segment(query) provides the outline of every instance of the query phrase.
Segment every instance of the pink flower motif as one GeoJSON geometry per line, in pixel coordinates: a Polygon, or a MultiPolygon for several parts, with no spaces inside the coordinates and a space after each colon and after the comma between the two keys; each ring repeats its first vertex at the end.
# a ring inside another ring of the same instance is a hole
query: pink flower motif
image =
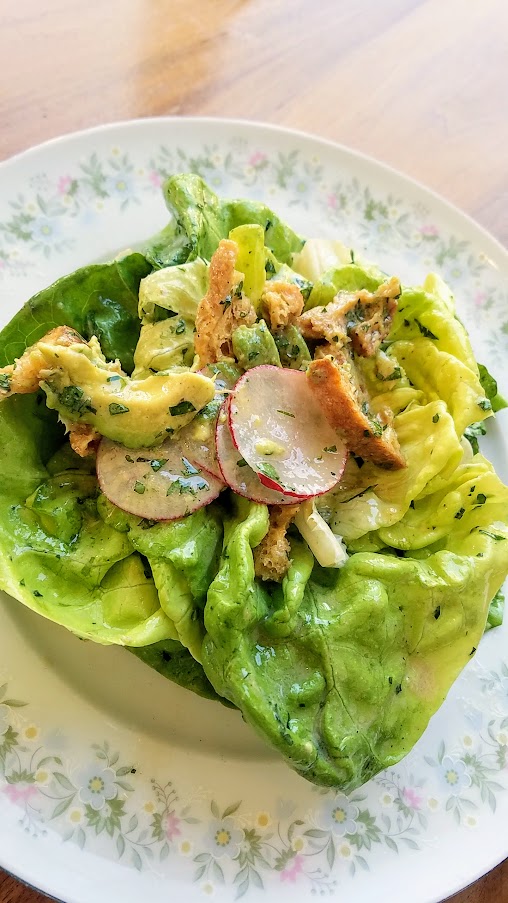
{"type": "Polygon", "coordinates": [[[482,307],[485,303],[487,299],[487,294],[484,292],[480,291],[478,292],[477,292],[475,296],[474,301],[475,306],[480,307],[482,307]]]}
{"type": "Polygon", "coordinates": [[[150,182],[155,188],[159,188],[162,184],[162,180],[160,174],[155,170],[151,170],[148,177],[150,182]]]}
{"type": "Polygon", "coordinates": [[[179,827],[180,821],[174,814],[175,813],[171,813],[166,816],[165,823],[165,830],[167,838],[171,841],[177,836],[181,835],[181,831],[179,827]]]}
{"type": "Polygon", "coordinates": [[[256,151],[256,152],[252,154],[248,161],[248,163],[250,166],[255,168],[261,166],[266,160],[266,154],[260,151],[256,151]]]}
{"type": "Polygon", "coordinates": [[[436,226],[431,224],[421,226],[420,233],[424,236],[430,237],[434,237],[438,235],[438,230],[436,226]]]}
{"type": "Polygon", "coordinates": [[[328,206],[333,209],[337,209],[337,196],[334,194],[330,194],[327,199],[328,206]]]}
{"type": "Polygon", "coordinates": [[[37,794],[36,788],[31,784],[15,783],[17,784],[8,784],[3,790],[3,792],[12,803],[16,804],[29,801],[30,798],[37,794]]]}
{"type": "Polygon", "coordinates": [[[423,800],[423,798],[419,795],[416,792],[413,788],[408,787],[403,789],[403,796],[404,800],[408,806],[414,809],[419,809],[423,800]]]}
{"type": "Polygon", "coordinates": [[[292,861],[291,865],[286,867],[281,873],[281,880],[290,882],[294,883],[297,879],[298,875],[302,872],[303,868],[303,857],[297,854],[292,861]]]}
{"type": "Polygon", "coordinates": [[[60,195],[65,195],[68,193],[72,183],[72,180],[70,176],[66,175],[67,176],[61,176],[58,181],[57,186],[57,190],[60,195]]]}

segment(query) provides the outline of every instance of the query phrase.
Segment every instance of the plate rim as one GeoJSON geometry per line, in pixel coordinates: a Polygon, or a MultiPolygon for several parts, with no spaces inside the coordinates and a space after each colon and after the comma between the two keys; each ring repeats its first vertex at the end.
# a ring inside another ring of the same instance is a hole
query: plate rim
{"type": "MultiPolygon", "coordinates": [[[[16,152],[0,161],[0,179],[5,171],[25,162],[29,162],[39,154],[90,137],[122,129],[142,130],[144,126],[183,126],[187,124],[200,125],[208,129],[216,127],[232,130],[238,128],[261,133],[265,131],[314,144],[339,153],[353,163],[361,161],[376,170],[424,195],[440,208],[444,215],[452,215],[458,224],[462,223],[476,234],[477,239],[487,242],[508,274],[508,250],[500,240],[470,214],[436,190],[403,171],[369,154],[342,143],[304,130],[260,120],[234,117],[210,116],[163,115],[120,119],[62,133],[16,152]]],[[[438,903],[473,885],[503,862],[508,860],[508,849],[499,859],[496,852],[494,862],[482,867],[466,885],[459,882],[444,898],[440,895],[427,903],[438,903]]],[[[34,882],[28,869],[24,872],[13,872],[10,866],[5,864],[0,851],[0,866],[7,875],[61,903],[64,899],[53,895],[52,891],[34,882]]]]}

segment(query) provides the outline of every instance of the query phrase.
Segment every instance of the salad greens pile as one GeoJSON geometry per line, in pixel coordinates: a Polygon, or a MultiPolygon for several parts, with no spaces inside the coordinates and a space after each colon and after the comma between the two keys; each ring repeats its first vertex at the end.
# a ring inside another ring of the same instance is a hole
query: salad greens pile
{"type": "MultiPolygon", "coordinates": [[[[360,361],[373,412],[390,409],[406,467],[388,471],[351,453],[339,485],[315,500],[318,529],[289,529],[292,563],[280,584],[256,578],[253,551],[268,533],[269,507],[226,490],[216,500],[176,520],[155,522],[120,510],[100,490],[93,457],[80,458],[70,447],[58,408],[43,392],[7,397],[0,405],[0,587],[28,607],[87,640],[125,646],[166,677],[203,696],[232,705],[305,779],[350,791],[402,757],[413,747],[464,665],[473,657],[486,627],[502,621],[501,585],[508,572],[508,492],[479,448],[486,418],[504,405],[492,376],[476,362],[449,289],[438,276],[430,275],[421,288],[403,287],[390,332],[377,353],[360,361]],[[330,529],[348,549],[341,567],[320,566],[330,529]]],[[[171,177],[163,189],[172,218],[170,224],[141,248],[112,262],[84,267],[34,296],[0,333],[0,368],[12,363],[56,325],[71,327],[88,341],[95,336],[106,361],[119,360],[124,372],[141,382],[156,373],[186,374],[193,363],[196,312],[208,286],[210,260],[221,239],[233,237],[239,248],[237,267],[244,275],[244,288],[257,310],[265,279],[275,278],[299,286],[307,310],[330,303],[338,292],[375,291],[387,278],[377,267],[359,260],[338,241],[303,240],[262,203],[219,199],[197,175],[171,177]]],[[[305,370],[312,353],[294,324],[272,332],[263,319],[234,333],[233,351],[241,371],[261,364],[305,370]]],[[[212,400],[198,415],[202,422],[218,413],[212,400]]]]}

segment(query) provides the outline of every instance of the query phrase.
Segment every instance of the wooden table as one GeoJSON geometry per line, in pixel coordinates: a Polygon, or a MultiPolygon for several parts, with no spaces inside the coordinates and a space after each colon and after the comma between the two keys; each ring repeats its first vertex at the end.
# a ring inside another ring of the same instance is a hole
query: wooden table
{"type": "MultiPolygon", "coordinates": [[[[347,144],[387,162],[432,187],[476,218],[504,243],[508,243],[508,179],[505,160],[508,143],[508,58],[506,38],[508,23],[506,0],[243,0],[108,0],[89,0],[85,4],[72,0],[4,0],[0,17],[0,159],[59,134],[112,120],[160,114],[199,114],[252,118],[299,128],[347,144]]],[[[455,903],[506,903],[508,896],[508,866],[507,862],[477,884],[453,898],[455,903]]],[[[0,903],[40,903],[44,898],[0,872],[0,903]]]]}

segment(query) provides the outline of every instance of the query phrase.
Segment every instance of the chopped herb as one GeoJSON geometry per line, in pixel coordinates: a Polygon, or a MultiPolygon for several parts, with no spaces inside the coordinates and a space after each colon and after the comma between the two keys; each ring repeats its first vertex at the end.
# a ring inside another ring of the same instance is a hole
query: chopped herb
{"type": "Polygon", "coordinates": [[[479,451],[478,437],[486,435],[486,428],[483,422],[476,422],[469,425],[464,432],[464,436],[469,442],[473,450],[473,454],[477,454],[479,451]]]}
{"type": "Polygon", "coordinates": [[[419,320],[415,318],[415,322],[419,329],[422,335],[427,338],[435,340],[438,340],[438,337],[430,330],[422,324],[419,320]]]}
{"type": "Polygon", "coordinates": [[[495,541],[505,541],[506,539],[507,538],[501,535],[492,533],[486,530],[478,528],[478,532],[482,534],[487,536],[495,541]]]}
{"type": "Polygon", "coordinates": [[[180,335],[184,333],[186,329],[186,325],[184,320],[180,318],[177,322],[176,327],[174,331],[176,335],[180,335]]]}
{"type": "Polygon", "coordinates": [[[116,374],[107,378],[107,382],[109,383],[117,381],[122,379],[121,375],[116,374]]]}
{"type": "Polygon", "coordinates": [[[278,473],[274,466],[270,463],[262,463],[259,467],[260,472],[264,475],[273,480],[279,483],[280,479],[278,473]]]}
{"type": "Polygon", "coordinates": [[[163,466],[167,461],[169,459],[153,459],[150,463],[151,468],[154,472],[158,472],[163,466]]]}
{"type": "Polygon", "coordinates": [[[338,452],[337,451],[337,446],[335,445],[331,445],[333,446],[325,447],[324,450],[325,452],[334,453],[338,452]]]}
{"type": "Polygon", "coordinates": [[[151,459],[143,456],[140,456],[136,459],[137,463],[149,463],[151,459]]]}
{"type": "Polygon", "coordinates": [[[484,493],[479,493],[476,498],[476,501],[478,505],[482,505],[486,503],[487,497],[484,493]]]}
{"type": "Polygon", "coordinates": [[[25,586],[25,580],[23,578],[19,581],[19,585],[23,587],[25,586]]]}
{"type": "Polygon", "coordinates": [[[377,484],[373,484],[360,491],[360,492],[351,497],[344,502],[345,503],[349,502],[355,499],[363,497],[368,491],[374,490],[377,488],[377,484]]]}
{"type": "Polygon", "coordinates": [[[456,513],[455,516],[454,514],[455,519],[461,519],[463,516],[465,512],[465,508],[461,507],[456,513]]]}
{"type": "Polygon", "coordinates": [[[134,485],[134,491],[139,494],[144,494],[144,493],[146,489],[145,485],[141,482],[140,481],[136,481],[134,485]]]}
{"type": "Polygon", "coordinates": [[[473,647],[469,655],[470,655],[470,657],[476,652],[476,648],[478,647],[473,646],[473,647]]]}
{"type": "Polygon", "coordinates": [[[414,510],[415,508],[415,504],[414,500],[412,500],[409,505],[409,508],[414,510]]]}
{"type": "Polygon", "coordinates": [[[398,694],[402,691],[402,686],[403,685],[399,684],[395,687],[395,693],[398,694]]]}
{"type": "Polygon", "coordinates": [[[85,395],[82,389],[76,386],[70,385],[61,390],[58,396],[60,403],[71,411],[79,416],[88,413],[96,414],[96,409],[92,406],[91,399],[85,395]]]}
{"type": "Polygon", "coordinates": [[[41,594],[38,590],[34,590],[33,593],[34,596],[38,598],[42,598],[42,592],[41,594]]]}
{"type": "Polygon", "coordinates": [[[377,378],[381,381],[391,381],[402,378],[402,372],[400,367],[396,366],[390,375],[384,376],[376,370],[376,374],[377,378]]]}
{"type": "Polygon", "coordinates": [[[403,323],[405,327],[409,327],[410,325],[410,321],[404,318],[403,323]]]}
{"type": "Polygon", "coordinates": [[[363,436],[367,438],[367,437],[371,437],[371,434],[369,430],[367,429],[366,428],[363,432],[363,436]]]}
{"type": "Polygon", "coordinates": [[[186,414],[197,410],[191,402],[186,400],[182,400],[182,401],[175,405],[169,407],[169,413],[173,416],[178,416],[186,414]]]}
{"type": "Polygon", "coordinates": [[[441,614],[441,606],[438,605],[434,611],[434,617],[436,620],[439,619],[439,618],[441,614]]]}
{"type": "Polygon", "coordinates": [[[478,407],[484,411],[488,411],[492,410],[492,405],[489,399],[486,398],[481,400],[478,403],[478,407]]]}
{"type": "Polygon", "coordinates": [[[231,305],[232,299],[232,295],[230,292],[220,303],[223,307],[224,305],[224,309],[226,309],[231,305]]]}
{"type": "Polygon", "coordinates": [[[372,430],[374,436],[381,436],[383,432],[387,429],[388,424],[380,424],[378,421],[369,419],[372,430]]]}
{"type": "Polygon", "coordinates": [[[277,413],[279,413],[292,418],[295,418],[295,414],[294,414],[290,412],[278,409],[277,408],[277,413]]]}
{"type": "Polygon", "coordinates": [[[267,220],[265,227],[265,232],[267,232],[272,226],[272,222],[269,220],[267,220]]]}
{"type": "Polygon", "coordinates": [[[388,679],[389,684],[392,685],[393,683],[393,677],[391,676],[389,676],[388,679]]]}
{"type": "Polygon", "coordinates": [[[127,413],[129,412],[129,408],[123,404],[115,402],[112,402],[109,406],[109,411],[112,416],[127,413]]]}
{"type": "Polygon", "coordinates": [[[241,298],[243,289],[243,280],[241,280],[236,287],[234,292],[235,296],[236,297],[241,298]]]}
{"type": "Polygon", "coordinates": [[[246,461],[242,458],[236,462],[236,463],[238,467],[241,467],[248,466],[246,461]]]}
{"type": "Polygon", "coordinates": [[[369,411],[369,407],[368,402],[364,401],[363,401],[361,405],[361,410],[363,414],[368,415],[369,411]]]}
{"type": "Polygon", "coordinates": [[[365,464],[364,459],[359,456],[353,454],[352,456],[359,469],[363,468],[364,462],[365,464]]]}
{"type": "Polygon", "coordinates": [[[125,458],[127,462],[132,464],[135,463],[134,460],[131,455],[127,454],[125,457],[125,458]]]}
{"type": "Polygon", "coordinates": [[[439,413],[437,413],[433,416],[432,421],[434,423],[438,423],[440,419],[440,417],[439,413]]]}
{"type": "Polygon", "coordinates": [[[200,470],[195,467],[187,458],[183,457],[181,458],[184,468],[185,469],[181,472],[185,475],[196,475],[200,473],[200,470]]]}
{"type": "Polygon", "coordinates": [[[488,399],[492,401],[498,393],[497,381],[492,376],[484,365],[478,364],[480,383],[488,399]]]}
{"type": "Polygon", "coordinates": [[[4,374],[0,374],[0,389],[4,390],[5,391],[9,391],[10,387],[10,378],[9,374],[8,374],[2,373],[4,374]]]}
{"type": "Polygon", "coordinates": [[[271,275],[275,274],[276,270],[274,265],[272,261],[271,260],[267,260],[265,264],[265,271],[266,273],[271,275]]]}
{"type": "Polygon", "coordinates": [[[355,264],[355,253],[353,249],[350,249],[350,255],[351,263],[354,264],[355,264]]]}
{"type": "Polygon", "coordinates": [[[248,355],[248,360],[251,361],[255,359],[258,356],[259,352],[254,350],[252,351],[250,351],[248,355]]]}
{"type": "Polygon", "coordinates": [[[166,428],[165,430],[168,435],[173,435],[174,431],[174,429],[172,428],[166,428]]]}

